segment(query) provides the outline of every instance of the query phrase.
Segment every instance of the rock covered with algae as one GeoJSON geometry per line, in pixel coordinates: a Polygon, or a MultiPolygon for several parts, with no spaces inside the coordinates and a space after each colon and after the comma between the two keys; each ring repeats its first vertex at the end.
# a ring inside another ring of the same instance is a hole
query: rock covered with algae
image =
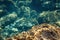
{"type": "Polygon", "coordinates": [[[43,23],[51,23],[49,24],[53,23],[51,24],[56,24],[60,26],[60,4],[59,6],[60,2],[59,0],[58,1],[54,0],[0,0],[0,35],[2,35],[4,37],[8,37],[17,33],[24,31],[26,31],[32,27],[32,26],[43,23]],[[52,20],[51,21],[51,19],[52,19],[52,20]]]}
{"type": "MultiPolygon", "coordinates": [[[[39,24],[44,23],[57,24],[59,27],[60,25],[60,4],[59,6],[60,2],[59,0],[58,1],[54,0],[0,0],[0,35],[2,36],[1,38],[0,36],[0,40],[4,40],[3,39],[2,37],[8,37],[12,36],[23,31],[27,31],[29,29],[33,26],[39,24]],[[52,20],[51,21],[51,19],[52,19],[52,20]]],[[[22,32],[21,34],[23,35],[22,32]]],[[[27,33],[27,35],[28,35],[28,34],[27,33]]]]}
{"type": "Polygon", "coordinates": [[[9,38],[4,39],[7,40],[60,40],[60,27],[59,27],[55,25],[48,24],[44,23],[44,24],[33,26],[32,29],[28,30],[30,31],[20,33],[16,35],[9,38]]]}

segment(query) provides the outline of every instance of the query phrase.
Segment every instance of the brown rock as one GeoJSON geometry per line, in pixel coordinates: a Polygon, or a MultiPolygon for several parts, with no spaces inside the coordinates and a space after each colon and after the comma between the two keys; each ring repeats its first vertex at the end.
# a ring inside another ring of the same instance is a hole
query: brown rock
{"type": "MultiPolygon", "coordinates": [[[[54,26],[55,25],[45,24],[40,24],[42,25],[33,26],[32,29],[28,30],[30,31],[20,33],[17,35],[12,37],[11,36],[12,40],[16,39],[14,40],[60,40],[60,27],[54,26]]],[[[6,40],[11,40],[7,38],[6,38],[6,40]]]]}

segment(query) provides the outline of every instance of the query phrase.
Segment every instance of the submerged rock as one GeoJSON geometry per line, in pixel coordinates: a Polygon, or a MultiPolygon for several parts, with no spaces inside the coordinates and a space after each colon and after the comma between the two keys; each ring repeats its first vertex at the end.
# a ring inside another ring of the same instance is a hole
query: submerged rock
{"type": "Polygon", "coordinates": [[[59,27],[55,25],[48,24],[44,23],[44,24],[33,26],[32,29],[28,30],[30,31],[20,33],[15,35],[16,36],[9,37],[11,38],[7,38],[4,40],[60,40],[60,27],[59,27]]]}

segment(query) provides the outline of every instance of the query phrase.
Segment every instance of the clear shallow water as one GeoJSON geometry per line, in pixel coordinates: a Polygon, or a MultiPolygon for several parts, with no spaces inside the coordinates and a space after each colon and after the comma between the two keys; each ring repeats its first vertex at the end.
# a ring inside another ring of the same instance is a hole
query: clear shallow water
{"type": "Polygon", "coordinates": [[[55,24],[60,26],[60,4],[59,6],[60,2],[60,1],[56,0],[28,0],[30,1],[26,0],[0,0],[0,35],[5,36],[3,37],[8,37],[20,32],[29,30],[29,28],[30,30],[32,26],[44,23],[48,23],[55,24]]]}

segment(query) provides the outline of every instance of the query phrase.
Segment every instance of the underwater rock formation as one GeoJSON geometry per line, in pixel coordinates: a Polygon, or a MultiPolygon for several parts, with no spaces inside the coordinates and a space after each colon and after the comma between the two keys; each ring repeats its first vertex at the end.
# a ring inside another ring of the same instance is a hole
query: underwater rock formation
{"type": "Polygon", "coordinates": [[[16,36],[9,37],[11,38],[7,38],[4,40],[60,40],[60,27],[59,27],[55,25],[48,24],[44,23],[44,24],[33,26],[32,29],[28,30],[30,31],[20,33],[15,35],[16,36]]]}
{"type": "MultiPolygon", "coordinates": [[[[32,26],[37,25],[43,23],[55,24],[59,26],[60,26],[60,0],[56,1],[58,0],[0,0],[0,35],[3,37],[9,37],[24,31],[26,31],[32,28],[32,26]],[[52,19],[52,20],[51,21],[51,19],[52,19]]],[[[0,37],[0,40],[2,40],[4,39],[0,37]]]]}
{"type": "Polygon", "coordinates": [[[38,21],[39,23],[44,22],[42,23],[46,22],[45,23],[55,24],[59,26],[60,26],[60,10],[57,10],[53,11],[44,11],[41,13],[39,15],[38,21]],[[41,21],[42,22],[40,22],[40,21],[41,21]]]}

